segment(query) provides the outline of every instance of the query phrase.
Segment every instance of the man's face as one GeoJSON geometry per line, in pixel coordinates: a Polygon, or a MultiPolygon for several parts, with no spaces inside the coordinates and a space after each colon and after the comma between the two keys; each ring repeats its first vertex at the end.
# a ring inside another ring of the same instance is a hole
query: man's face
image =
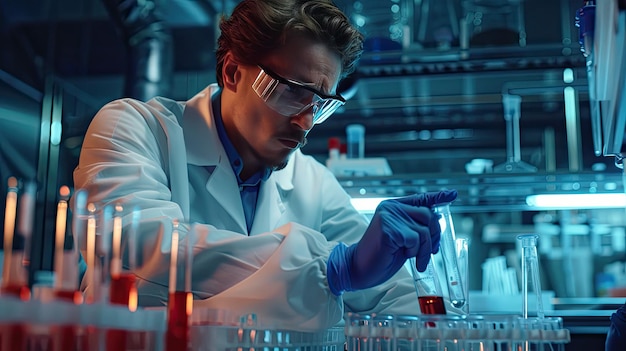
{"type": "MultiPolygon", "coordinates": [[[[280,169],[284,167],[290,154],[306,142],[306,135],[313,125],[313,113],[311,107],[296,115],[286,116],[276,111],[276,105],[273,109],[251,88],[262,69],[256,65],[239,65],[241,75],[238,81],[232,108],[233,114],[224,114],[224,120],[229,136],[243,159],[245,168],[257,171],[263,167],[280,169]]],[[[257,64],[283,78],[305,84],[325,94],[334,95],[341,71],[341,63],[339,57],[325,46],[302,37],[298,37],[290,41],[282,48],[257,64]]]]}

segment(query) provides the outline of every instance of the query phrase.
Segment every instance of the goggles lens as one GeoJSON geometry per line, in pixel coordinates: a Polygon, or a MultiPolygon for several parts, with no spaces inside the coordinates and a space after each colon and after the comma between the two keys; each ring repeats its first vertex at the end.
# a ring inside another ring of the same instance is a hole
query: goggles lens
{"type": "Polygon", "coordinates": [[[297,115],[309,109],[312,109],[313,117],[313,123],[318,124],[323,122],[329,117],[341,106],[345,103],[345,99],[339,95],[331,96],[321,93],[311,86],[298,82],[283,78],[272,72],[264,68],[260,67],[260,72],[252,86],[257,95],[271,108],[278,113],[286,117],[297,115]]]}

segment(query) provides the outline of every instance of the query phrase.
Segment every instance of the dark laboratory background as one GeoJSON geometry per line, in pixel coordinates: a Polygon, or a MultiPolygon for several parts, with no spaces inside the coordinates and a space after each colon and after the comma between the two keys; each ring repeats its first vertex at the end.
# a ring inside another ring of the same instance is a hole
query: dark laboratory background
{"type": "MultiPolygon", "coordinates": [[[[326,122],[314,128],[303,151],[324,163],[328,157],[328,138],[345,138],[345,127],[356,122],[365,126],[365,158],[385,158],[393,174],[384,176],[339,177],[351,195],[395,196],[454,187],[461,193],[453,208],[457,234],[470,239],[470,290],[483,290],[483,265],[490,257],[505,256],[512,267],[516,261],[516,234],[533,232],[540,235],[539,251],[543,289],[554,293],[554,310],[611,310],[623,302],[619,288],[626,285],[624,266],[626,245],[624,209],[533,209],[526,204],[525,196],[543,192],[588,192],[603,188],[623,193],[622,171],[612,153],[603,153],[594,143],[587,76],[575,18],[582,0],[339,0],[335,1],[367,37],[365,52],[357,71],[340,84],[340,92],[349,98],[344,108],[326,122]],[[505,117],[502,100],[504,94],[521,96],[518,125],[505,117]],[[493,167],[470,173],[468,166],[474,159],[491,161],[493,167]],[[570,107],[565,103],[567,93],[575,100],[570,107]]],[[[0,174],[3,202],[9,175],[38,182],[35,239],[31,266],[40,269],[51,269],[55,205],[59,186],[71,185],[83,135],[92,117],[102,105],[113,99],[130,96],[145,100],[157,94],[185,100],[215,80],[214,55],[218,20],[223,13],[229,13],[238,1],[184,0],[129,1],[107,0],[1,0],[0,5],[0,174]]],[[[603,339],[608,313],[596,321],[589,317],[568,321],[590,340],[603,339]]]]}

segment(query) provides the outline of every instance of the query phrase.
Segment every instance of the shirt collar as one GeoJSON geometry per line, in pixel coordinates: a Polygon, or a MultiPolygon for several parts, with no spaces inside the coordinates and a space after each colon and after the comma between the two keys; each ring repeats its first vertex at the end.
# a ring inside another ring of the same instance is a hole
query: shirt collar
{"type": "Polygon", "coordinates": [[[267,180],[271,174],[271,169],[267,168],[254,174],[245,182],[241,180],[240,175],[243,168],[243,161],[228,137],[223,122],[221,112],[221,91],[212,96],[212,108],[217,131],[218,135],[228,157],[232,168],[236,176],[239,185],[257,185],[261,181],[267,180]]]}

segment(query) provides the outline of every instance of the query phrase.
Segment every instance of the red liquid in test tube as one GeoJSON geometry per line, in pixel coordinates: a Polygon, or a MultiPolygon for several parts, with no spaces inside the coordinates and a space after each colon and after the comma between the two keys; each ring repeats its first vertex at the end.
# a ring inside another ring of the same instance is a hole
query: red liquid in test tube
{"type": "Polygon", "coordinates": [[[135,311],[137,307],[137,292],[135,283],[136,279],[135,275],[131,273],[123,273],[111,277],[109,297],[112,304],[128,306],[130,311],[135,311]]]}
{"type": "MultiPolygon", "coordinates": [[[[135,282],[136,279],[134,274],[130,273],[122,273],[111,277],[109,294],[110,304],[119,305],[128,307],[130,311],[136,311],[137,307],[137,292],[135,282]]],[[[114,329],[107,330],[107,350],[114,351],[126,350],[128,346],[129,332],[124,330],[114,329]]]]}
{"type": "Polygon", "coordinates": [[[31,294],[30,290],[28,286],[16,284],[17,285],[10,284],[3,286],[0,290],[0,295],[4,295],[16,297],[21,300],[26,301],[30,299],[31,294]]]}
{"type": "Polygon", "coordinates": [[[420,307],[421,312],[424,314],[446,314],[446,312],[443,297],[439,296],[419,296],[418,300],[420,307]]]}
{"type": "Polygon", "coordinates": [[[180,225],[178,221],[174,220],[171,239],[169,283],[169,295],[167,311],[166,351],[188,351],[190,333],[189,322],[193,307],[193,297],[191,293],[191,268],[192,264],[191,235],[191,229],[179,247],[180,238],[179,233],[180,225]],[[180,268],[183,275],[183,279],[177,279],[180,268]],[[179,282],[182,282],[179,287],[179,282]]]}
{"type": "Polygon", "coordinates": [[[192,294],[184,291],[177,291],[169,294],[168,307],[168,321],[166,337],[166,351],[188,351],[189,329],[189,319],[192,309],[192,294]]]}
{"type": "MultiPolygon", "coordinates": [[[[0,288],[0,295],[16,297],[22,300],[29,300],[31,294],[28,285],[28,274],[24,265],[24,250],[31,233],[34,207],[34,197],[36,190],[34,184],[29,184],[20,199],[18,230],[18,235],[15,235],[15,224],[17,216],[18,180],[11,176],[8,180],[8,190],[5,207],[5,213],[4,234],[2,284],[0,288]]],[[[10,321],[0,327],[0,351],[26,350],[27,325],[20,321],[10,321]]]]}
{"type": "MultiPolygon", "coordinates": [[[[137,307],[137,298],[136,279],[134,274],[122,271],[121,254],[122,226],[122,205],[115,205],[115,212],[113,220],[112,253],[111,266],[110,270],[111,274],[111,278],[109,288],[109,302],[114,305],[126,306],[132,312],[136,311],[137,307]]],[[[128,344],[131,336],[129,331],[117,329],[111,329],[107,331],[107,350],[114,351],[126,350],[129,346],[128,344]]]]}
{"type": "Polygon", "coordinates": [[[26,350],[26,341],[27,337],[26,326],[21,324],[10,324],[8,325],[0,326],[0,351],[26,350]]]}

